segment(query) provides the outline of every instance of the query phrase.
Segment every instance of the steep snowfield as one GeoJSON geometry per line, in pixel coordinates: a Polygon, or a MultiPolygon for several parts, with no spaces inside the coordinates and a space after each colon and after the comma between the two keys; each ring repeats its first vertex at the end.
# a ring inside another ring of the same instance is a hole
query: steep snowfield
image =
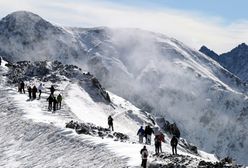
{"type": "MultiPolygon", "coordinates": [[[[183,137],[209,152],[215,153],[223,157],[228,155],[233,157],[239,162],[248,163],[247,159],[248,149],[244,147],[248,145],[247,116],[248,103],[245,92],[248,88],[239,79],[210,58],[172,38],[159,34],[137,29],[122,29],[98,28],[87,29],[79,28],[63,28],[53,25],[42,19],[38,16],[28,12],[17,12],[7,16],[0,21],[0,54],[9,61],[32,60],[58,60],[64,63],[73,63],[93,73],[109,91],[128,100],[136,106],[151,113],[160,117],[164,117],[171,122],[176,122],[181,130],[183,137]]],[[[80,117],[79,107],[85,110],[82,106],[93,103],[88,98],[84,97],[85,103],[71,109],[80,117]]],[[[88,113],[95,110],[97,106],[92,109],[88,109],[88,113]]],[[[105,112],[108,107],[101,109],[105,112]]],[[[100,118],[104,118],[104,115],[99,115],[100,118]]],[[[102,121],[96,121],[100,125],[102,121]]],[[[68,97],[72,94],[68,92],[68,97]]]]}
{"type": "MultiPolygon", "coordinates": [[[[43,167],[128,167],[126,166],[135,167],[140,165],[140,156],[139,152],[143,145],[137,143],[137,138],[136,133],[140,125],[151,123],[150,119],[144,113],[127,101],[111,93],[111,104],[106,104],[100,101],[96,102],[97,95],[92,96],[93,91],[87,92],[83,82],[76,83],[67,81],[56,83],[57,86],[55,94],[62,93],[65,99],[61,109],[53,113],[47,110],[47,104],[46,99],[48,96],[48,89],[42,95],[40,100],[29,101],[27,95],[17,93],[16,89],[11,85],[6,83],[6,78],[2,75],[7,72],[7,68],[1,65],[0,70],[1,80],[0,89],[0,102],[1,112],[0,114],[2,126],[0,130],[0,149],[1,153],[0,162],[0,167],[43,167]],[[104,139],[87,135],[78,135],[72,130],[65,127],[65,123],[71,120],[76,120],[80,122],[89,122],[102,127],[107,127],[106,120],[108,115],[112,115],[114,119],[114,126],[116,131],[128,134],[130,138],[130,142],[121,142],[108,138],[104,139]]],[[[196,167],[201,160],[214,162],[218,160],[212,155],[199,151],[200,156],[196,156],[188,153],[185,149],[179,147],[179,154],[188,156],[189,166],[196,167]]],[[[169,143],[169,138],[166,134],[166,142],[163,146],[163,151],[168,154],[172,152],[169,143]]],[[[148,146],[150,155],[149,162],[155,162],[156,159],[152,156],[154,146],[148,146]]],[[[170,158],[167,160],[160,159],[161,163],[171,162],[170,158]]],[[[38,84],[37,79],[33,79],[32,84],[38,84]]],[[[50,86],[50,82],[46,82],[45,87],[50,86]]]]}

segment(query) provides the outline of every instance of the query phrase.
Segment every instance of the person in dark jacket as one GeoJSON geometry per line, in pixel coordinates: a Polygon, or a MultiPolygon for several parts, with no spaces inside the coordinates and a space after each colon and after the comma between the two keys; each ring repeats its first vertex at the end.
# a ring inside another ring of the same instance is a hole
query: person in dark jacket
{"type": "Polygon", "coordinates": [[[177,140],[176,136],[173,136],[170,143],[171,143],[172,149],[172,151],[173,155],[177,155],[177,150],[178,138],[177,140]]]}
{"type": "Polygon", "coordinates": [[[145,132],[143,128],[143,126],[141,126],[137,133],[137,134],[139,137],[139,143],[143,143],[143,139],[145,134],[145,132]]]}
{"type": "Polygon", "coordinates": [[[146,146],[144,146],[141,150],[140,152],[142,160],[141,167],[146,168],[147,166],[148,150],[147,152],[146,146]]]}
{"type": "Polygon", "coordinates": [[[54,111],[54,114],[57,109],[58,102],[56,97],[54,95],[53,97],[53,113],[54,111]]]}
{"type": "Polygon", "coordinates": [[[38,87],[39,94],[39,98],[38,99],[42,98],[41,97],[41,94],[44,89],[42,83],[40,83],[40,85],[38,87]]]}
{"type": "Polygon", "coordinates": [[[33,86],[32,91],[33,100],[37,99],[36,98],[37,89],[36,86],[33,86]]]}
{"type": "Polygon", "coordinates": [[[62,109],[61,108],[62,97],[60,93],[57,97],[58,107],[58,109],[62,109]]]}
{"type": "Polygon", "coordinates": [[[154,132],[152,128],[148,125],[147,127],[146,125],[145,132],[146,140],[146,144],[151,144],[151,136],[154,132]]]}
{"type": "Polygon", "coordinates": [[[50,89],[51,94],[53,95],[55,91],[55,89],[53,85],[52,85],[50,89]]]}
{"type": "Polygon", "coordinates": [[[110,131],[112,127],[112,131],[114,131],[113,123],[113,119],[110,115],[108,118],[108,123],[110,131]]]}
{"type": "Polygon", "coordinates": [[[51,95],[47,98],[48,104],[48,110],[51,111],[52,110],[52,106],[54,99],[52,94],[49,94],[51,95]]]}
{"type": "Polygon", "coordinates": [[[32,100],[32,90],[31,86],[28,86],[28,90],[29,100],[32,100]]]}
{"type": "Polygon", "coordinates": [[[2,59],[0,56],[0,64],[1,66],[2,59]]]}
{"type": "Polygon", "coordinates": [[[20,83],[20,93],[22,93],[22,91],[25,95],[25,85],[23,81],[20,83]]]}
{"type": "Polygon", "coordinates": [[[155,147],[155,153],[158,154],[159,154],[160,150],[160,146],[161,142],[159,138],[159,135],[156,135],[154,139],[155,147]]]}

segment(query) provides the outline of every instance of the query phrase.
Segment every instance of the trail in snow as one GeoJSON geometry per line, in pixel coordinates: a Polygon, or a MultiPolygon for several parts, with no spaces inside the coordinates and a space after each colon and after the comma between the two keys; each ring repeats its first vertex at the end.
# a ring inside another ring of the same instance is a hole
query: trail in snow
{"type": "MultiPolygon", "coordinates": [[[[62,82],[58,84],[58,89],[64,96],[64,102],[62,106],[62,110],[59,110],[54,113],[47,111],[47,104],[46,99],[49,95],[45,92],[39,100],[27,101],[27,95],[19,94],[11,87],[6,87],[3,77],[1,78],[0,95],[0,105],[2,110],[0,114],[4,129],[0,129],[0,157],[1,167],[124,167],[128,166],[132,167],[136,167],[140,165],[141,160],[139,152],[143,145],[137,143],[137,137],[136,133],[140,125],[146,124],[150,122],[147,117],[137,108],[127,101],[115,95],[110,93],[113,102],[112,106],[99,102],[94,102],[91,95],[79,85],[67,82],[62,82]],[[130,138],[130,142],[126,143],[120,142],[116,142],[109,138],[103,139],[96,137],[81,135],[77,135],[74,131],[64,128],[66,122],[73,120],[81,122],[89,122],[103,127],[107,127],[107,119],[108,115],[113,115],[115,130],[127,134],[130,138]]],[[[178,154],[186,155],[193,159],[197,159],[192,163],[196,166],[200,159],[211,161],[218,161],[213,156],[200,151],[203,158],[192,155],[188,153],[183,148],[179,147],[178,154]]],[[[172,152],[169,143],[169,137],[165,136],[166,142],[163,146],[163,150],[167,156],[172,152]]],[[[147,146],[150,154],[149,163],[157,159],[151,156],[154,152],[154,145],[147,146]]],[[[4,72],[1,66],[0,76],[4,72]]],[[[169,163],[170,159],[165,162],[169,163]]]]}
{"type": "Polygon", "coordinates": [[[127,160],[127,158],[116,157],[113,152],[112,152],[107,149],[105,144],[100,144],[96,145],[88,140],[77,136],[73,131],[59,127],[54,124],[43,122],[47,119],[46,121],[59,123],[62,120],[66,120],[66,116],[53,117],[52,114],[43,116],[44,112],[39,107],[41,103],[37,101],[29,102],[25,101],[27,97],[26,95],[16,95],[16,91],[12,88],[5,85],[2,76],[3,71],[1,66],[0,73],[1,76],[0,81],[1,82],[0,89],[0,110],[1,108],[0,116],[1,120],[0,139],[0,167],[6,168],[37,167],[43,168],[46,167],[56,168],[63,167],[116,167],[125,167],[127,160]],[[24,117],[24,116],[28,117],[29,115],[36,116],[35,119],[40,118],[40,122],[33,122],[33,120],[24,117]],[[22,105],[18,104],[18,98],[22,103],[22,105]],[[26,109],[21,109],[24,105],[26,109]],[[28,110],[30,111],[23,111],[28,110]]]}

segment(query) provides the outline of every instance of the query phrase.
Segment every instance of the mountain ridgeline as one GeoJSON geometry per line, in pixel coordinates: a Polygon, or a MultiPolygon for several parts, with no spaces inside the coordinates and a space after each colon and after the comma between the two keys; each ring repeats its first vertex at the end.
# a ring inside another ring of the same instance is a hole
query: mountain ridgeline
{"type": "Polygon", "coordinates": [[[248,69],[247,65],[248,61],[248,45],[244,43],[242,43],[230,51],[231,52],[224,53],[220,55],[217,54],[213,51],[204,46],[201,47],[200,52],[201,52],[210,57],[219,63],[225,68],[229,71],[231,72],[242,80],[246,82],[248,82],[248,69]]]}
{"type": "MultiPolygon", "coordinates": [[[[247,124],[248,120],[247,110],[248,106],[247,97],[244,93],[248,90],[246,84],[233,74],[207,56],[199,52],[188,47],[175,39],[166,36],[162,34],[136,29],[115,29],[102,27],[98,28],[75,28],[55,26],[36,15],[25,11],[15,12],[7,16],[0,21],[0,55],[7,60],[11,62],[24,61],[24,60],[33,61],[57,60],[66,64],[74,64],[83,69],[89,71],[94,74],[107,89],[122,97],[127,99],[140,108],[155,115],[163,117],[172,122],[176,122],[182,133],[182,136],[206,151],[215,153],[220,156],[231,156],[239,162],[248,164],[247,157],[248,149],[243,147],[248,146],[247,138],[248,134],[247,124]]],[[[211,52],[212,56],[219,58],[215,53],[211,52]]],[[[238,53],[241,51],[237,50],[232,52],[238,53]]]]}

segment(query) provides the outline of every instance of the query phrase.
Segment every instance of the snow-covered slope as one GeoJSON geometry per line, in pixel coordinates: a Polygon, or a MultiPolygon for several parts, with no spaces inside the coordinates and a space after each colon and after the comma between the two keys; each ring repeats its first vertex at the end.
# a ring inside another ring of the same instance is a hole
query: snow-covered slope
{"type": "MultiPolygon", "coordinates": [[[[99,88],[95,87],[92,83],[92,76],[88,74],[83,74],[76,67],[69,69],[61,64],[55,63],[43,62],[32,64],[24,62],[17,65],[9,65],[10,70],[3,66],[0,67],[1,82],[0,87],[0,102],[1,112],[0,112],[2,127],[0,130],[0,135],[1,167],[44,167],[128,167],[138,167],[140,164],[140,156],[139,152],[143,145],[137,143],[138,139],[136,134],[139,127],[144,124],[149,124],[153,125],[150,116],[146,113],[142,112],[126,100],[111,93],[110,92],[111,103],[106,102],[99,92],[99,88]],[[116,141],[111,138],[101,138],[96,136],[86,135],[79,135],[69,128],[65,128],[65,123],[71,120],[76,120],[84,123],[89,122],[98,126],[107,127],[106,120],[109,115],[112,115],[114,119],[114,126],[116,131],[127,134],[130,138],[129,140],[124,142],[116,141]],[[38,84],[42,81],[46,88],[40,100],[29,101],[27,94],[19,94],[13,87],[16,80],[25,79],[30,78],[24,82],[28,84],[38,84]],[[47,111],[47,104],[46,99],[49,94],[48,88],[51,84],[50,81],[44,81],[54,75],[56,83],[53,83],[56,87],[55,95],[61,92],[64,98],[62,109],[55,112],[47,111]],[[49,71],[45,74],[39,73],[33,74],[29,74],[29,70],[32,66],[34,71],[46,66],[49,71]],[[9,78],[17,70],[22,69],[14,78],[9,78]],[[71,72],[67,75],[65,72],[71,72]],[[57,71],[53,70],[57,67],[57,71]]],[[[156,165],[159,160],[159,165],[174,164],[173,159],[177,159],[181,162],[176,164],[183,165],[185,164],[192,167],[196,167],[200,161],[214,162],[218,161],[214,156],[201,151],[196,155],[190,154],[184,147],[179,147],[179,156],[172,157],[169,142],[169,136],[165,134],[166,143],[163,144],[163,156],[167,155],[166,159],[153,157],[154,146],[148,146],[150,155],[149,160],[149,164],[156,165]]]]}
{"type": "Polygon", "coordinates": [[[190,48],[178,41],[163,35],[137,29],[121,29],[99,28],[86,29],[78,28],[63,28],[52,25],[39,17],[27,12],[16,12],[2,19],[0,23],[0,51],[4,58],[10,61],[31,60],[46,60],[44,59],[58,60],[64,63],[73,63],[93,73],[107,89],[116,94],[127,99],[137,106],[158,116],[164,117],[168,120],[176,122],[182,132],[182,136],[209,152],[214,152],[221,156],[230,155],[240,162],[247,163],[247,159],[248,149],[244,148],[248,143],[247,138],[248,132],[246,127],[248,102],[245,94],[246,86],[240,80],[217,63],[203,54],[190,48]],[[42,24],[36,24],[40,22],[41,20],[42,24]]]}

